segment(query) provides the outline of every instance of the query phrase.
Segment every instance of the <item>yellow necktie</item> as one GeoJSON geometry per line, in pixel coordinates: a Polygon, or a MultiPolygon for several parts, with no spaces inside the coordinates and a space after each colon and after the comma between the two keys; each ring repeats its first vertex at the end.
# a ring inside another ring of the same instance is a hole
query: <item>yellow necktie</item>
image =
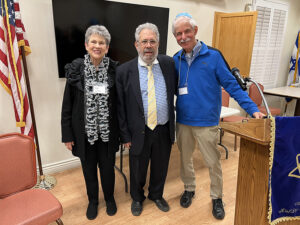
{"type": "Polygon", "coordinates": [[[154,79],[152,71],[152,66],[147,66],[148,72],[148,110],[147,114],[148,118],[147,123],[148,127],[153,131],[157,124],[157,116],[156,101],[155,92],[154,79]]]}

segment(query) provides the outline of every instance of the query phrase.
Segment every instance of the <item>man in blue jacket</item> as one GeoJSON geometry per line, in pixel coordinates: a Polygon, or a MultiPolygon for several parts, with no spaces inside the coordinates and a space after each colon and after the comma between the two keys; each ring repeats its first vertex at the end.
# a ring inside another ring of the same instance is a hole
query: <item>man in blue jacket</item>
{"type": "Polygon", "coordinates": [[[181,178],[184,184],[184,192],[181,197],[180,202],[181,206],[185,208],[189,207],[195,194],[196,185],[193,164],[193,154],[196,140],[209,171],[211,182],[210,191],[213,207],[212,213],[216,219],[223,219],[225,215],[222,199],[223,191],[223,186],[222,171],[220,161],[220,153],[217,148],[218,128],[222,103],[221,96],[221,86],[235,99],[248,114],[255,118],[261,118],[265,115],[260,113],[255,103],[249,97],[247,93],[242,90],[235,79],[232,75],[220,51],[206,45],[203,42],[196,40],[196,36],[198,28],[194,19],[187,13],[179,13],[173,22],[172,30],[177,42],[183,48],[173,56],[178,77],[178,84],[176,108],[177,118],[176,130],[177,134],[177,142],[181,155],[181,178]]]}

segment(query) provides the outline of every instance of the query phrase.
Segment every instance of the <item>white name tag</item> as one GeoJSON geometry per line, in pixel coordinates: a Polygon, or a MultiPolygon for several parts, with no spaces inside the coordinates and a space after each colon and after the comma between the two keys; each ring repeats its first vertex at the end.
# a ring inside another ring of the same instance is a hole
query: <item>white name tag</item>
{"type": "Polygon", "coordinates": [[[179,95],[183,95],[188,94],[188,90],[187,87],[181,87],[183,88],[179,88],[179,95]]]}
{"type": "Polygon", "coordinates": [[[103,84],[97,84],[99,85],[94,85],[93,88],[93,93],[96,94],[107,94],[107,85],[103,84]]]}

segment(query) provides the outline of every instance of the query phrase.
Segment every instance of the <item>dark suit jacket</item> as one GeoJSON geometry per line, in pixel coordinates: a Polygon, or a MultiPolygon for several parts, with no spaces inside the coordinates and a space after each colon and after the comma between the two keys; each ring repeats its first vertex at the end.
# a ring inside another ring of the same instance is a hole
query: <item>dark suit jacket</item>
{"type": "MultiPolygon", "coordinates": [[[[74,141],[75,144],[72,150],[73,155],[80,157],[83,161],[85,158],[85,140],[86,136],[85,131],[84,108],[84,59],[79,58],[70,63],[65,66],[66,74],[67,79],[64,94],[62,106],[61,120],[62,142],[69,142],[74,141]]],[[[119,127],[117,117],[117,108],[115,76],[116,67],[118,63],[110,59],[108,71],[109,93],[108,106],[109,104],[109,130],[110,128],[108,147],[108,154],[112,156],[119,148],[119,127]]]]}
{"type": "MultiPolygon", "coordinates": [[[[137,155],[141,153],[144,144],[145,126],[146,122],[145,121],[143,105],[141,92],[139,79],[138,62],[137,56],[136,58],[119,66],[116,73],[116,82],[118,98],[118,117],[119,121],[121,142],[126,143],[131,142],[130,154],[137,155]]],[[[172,143],[174,142],[175,132],[174,98],[176,82],[176,74],[173,60],[170,56],[158,55],[157,58],[165,80],[167,91],[167,98],[169,113],[169,122],[170,138],[172,143]]]]}

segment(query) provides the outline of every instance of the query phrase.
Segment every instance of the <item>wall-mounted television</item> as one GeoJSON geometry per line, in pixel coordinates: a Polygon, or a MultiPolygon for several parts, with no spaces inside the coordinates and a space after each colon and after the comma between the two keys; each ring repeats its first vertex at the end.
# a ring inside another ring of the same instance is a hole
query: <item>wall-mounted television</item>
{"type": "Polygon", "coordinates": [[[169,9],[167,8],[149,6],[116,2],[101,0],[52,0],[55,31],[59,77],[65,77],[64,68],[65,64],[69,63],[76,58],[83,57],[86,52],[84,45],[84,35],[86,30],[90,25],[99,24],[104,25],[109,31],[112,37],[108,56],[115,60],[123,63],[137,56],[136,50],[134,46],[134,34],[135,30],[138,25],[146,22],[150,22],[157,25],[160,33],[160,42],[159,53],[166,54],[166,50],[168,27],[169,9]]]}

